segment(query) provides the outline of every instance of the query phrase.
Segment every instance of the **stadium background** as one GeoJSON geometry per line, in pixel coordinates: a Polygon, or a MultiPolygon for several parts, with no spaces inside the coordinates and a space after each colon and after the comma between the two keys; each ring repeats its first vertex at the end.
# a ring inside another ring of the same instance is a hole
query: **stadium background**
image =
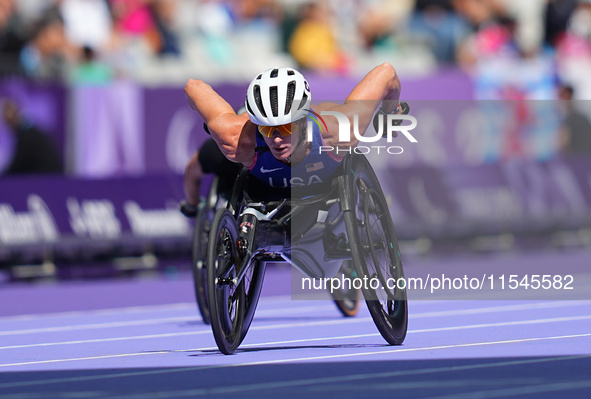
{"type": "Polygon", "coordinates": [[[2,398],[119,397],[123,398],[214,397],[480,397],[589,397],[590,338],[591,155],[591,0],[581,0],[237,0],[0,0],[0,355],[0,390],[2,398]],[[326,301],[293,300],[291,269],[278,263],[267,268],[263,292],[252,327],[236,356],[223,356],[217,349],[210,326],[203,324],[195,304],[190,268],[192,221],[178,213],[184,164],[205,138],[198,115],[188,109],[182,88],[189,77],[205,80],[236,106],[241,105],[248,82],[263,69],[280,65],[300,68],[309,81],[316,100],[342,100],[366,72],[382,62],[390,62],[401,76],[403,100],[408,101],[417,120],[417,145],[398,137],[392,144],[404,146],[403,155],[370,157],[384,187],[401,243],[407,277],[466,275],[499,285],[501,276],[526,275],[574,276],[574,290],[533,290],[523,284],[513,290],[458,290],[409,300],[409,332],[402,346],[386,346],[363,305],[355,318],[342,318],[325,292],[326,301]]]}
{"type": "Polygon", "coordinates": [[[63,175],[9,171],[18,143],[7,120],[0,123],[0,170],[6,171],[0,180],[0,263],[3,280],[99,277],[158,271],[188,270],[192,225],[175,210],[182,197],[181,177],[185,163],[205,138],[199,117],[188,109],[182,89],[188,78],[199,78],[213,85],[231,104],[241,105],[248,82],[259,71],[278,65],[298,67],[307,75],[316,100],[342,100],[360,78],[374,66],[389,61],[402,79],[403,99],[410,102],[419,123],[416,146],[405,145],[403,156],[372,157],[387,194],[405,253],[439,257],[441,253],[547,250],[579,250],[590,245],[591,187],[588,138],[575,147],[564,138],[569,113],[590,114],[591,80],[591,1],[578,0],[508,2],[504,0],[304,1],[266,0],[229,1],[165,0],[20,1],[0,0],[1,95],[3,103],[15,102],[24,121],[52,138],[64,166],[63,175]],[[566,85],[574,88],[572,100],[563,95],[566,85]]]}

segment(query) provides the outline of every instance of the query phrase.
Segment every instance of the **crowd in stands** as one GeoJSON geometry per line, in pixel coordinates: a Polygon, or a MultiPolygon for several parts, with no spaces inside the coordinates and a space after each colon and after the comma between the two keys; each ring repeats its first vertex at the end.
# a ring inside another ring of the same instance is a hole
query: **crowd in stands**
{"type": "Polygon", "coordinates": [[[536,80],[527,91],[526,98],[557,98],[556,77],[576,87],[575,98],[591,98],[591,82],[587,71],[591,70],[591,0],[240,0],[0,0],[0,72],[1,76],[22,75],[39,80],[55,80],[76,84],[102,84],[116,78],[130,78],[146,84],[181,84],[188,78],[197,76],[209,81],[248,81],[254,73],[272,65],[290,65],[328,75],[357,75],[378,62],[388,61],[410,74],[428,73],[441,66],[457,65],[476,76],[482,97],[491,98],[487,88],[502,73],[512,70],[517,80],[536,80]]]}

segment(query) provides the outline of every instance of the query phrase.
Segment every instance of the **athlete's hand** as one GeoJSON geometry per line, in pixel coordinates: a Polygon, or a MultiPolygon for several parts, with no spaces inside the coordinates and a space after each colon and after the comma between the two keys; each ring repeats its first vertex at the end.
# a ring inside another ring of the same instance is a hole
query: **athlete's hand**
{"type": "Polygon", "coordinates": [[[255,160],[256,136],[256,126],[249,121],[247,121],[244,125],[241,133],[238,140],[238,144],[236,148],[236,152],[234,162],[242,163],[245,167],[251,167],[255,160]]]}
{"type": "MultiPolygon", "coordinates": [[[[382,134],[385,138],[387,134],[386,124],[387,118],[387,113],[383,112],[380,108],[376,113],[373,120],[373,125],[376,132],[380,131],[379,130],[379,121],[382,117],[382,134]]],[[[410,109],[409,105],[405,102],[401,102],[398,106],[393,114],[405,115],[409,113],[410,109]]],[[[394,120],[393,122],[394,126],[399,126],[402,122],[402,120],[394,120]]],[[[391,137],[397,137],[398,133],[394,131],[391,137]]]]}

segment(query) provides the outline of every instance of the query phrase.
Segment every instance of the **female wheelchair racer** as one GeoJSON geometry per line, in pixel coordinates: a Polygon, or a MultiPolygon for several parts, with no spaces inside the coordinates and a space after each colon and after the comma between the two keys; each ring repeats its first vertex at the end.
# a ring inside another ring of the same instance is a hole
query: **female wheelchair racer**
{"type": "MultiPolygon", "coordinates": [[[[391,218],[377,178],[364,156],[354,155],[342,159],[317,152],[318,145],[337,145],[334,124],[321,134],[315,129],[312,141],[305,139],[306,114],[310,111],[311,97],[308,84],[300,73],[290,68],[276,68],[264,72],[255,78],[249,87],[246,104],[248,115],[236,115],[226,102],[201,81],[189,81],[185,89],[191,107],[199,112],[208,125],[217,144],[227,158],[250,166],[249,170],[241,173],[227,208],[218,210],[211,225],[207,255],[207,296],[212,328],[217,345],[223,353],[233,353],[244,337],[252,320],[260,292],[265,262],[280,259],[288,261],[311,277],[334,277],[343,262],[352,263],[360,280],[376,282],[361,287],[372,316],[382,335],[390,344],[400,344],[405,337],[407,321],[406,291],[389,284],[403,278],[402,266],[391,218]],[[289,187],[292,182],[314,182],[302,188],[289,187]]],[[[398,100],[400,83],[394,69],[386,63],[370,72],[351,93],[344,105],[325,103],[315,107],[317,111],[332,110],[361,120],[361,126],[369,124],[374,111],[382,100],[398,100]]],[[[380,110],[384,113],[393,113],[394,109],[384,101],[380,110]]],[[[344,144],[340,135],[339,147],[357,144],[353,138],[344,144]]]]}
{"type": "MultiPolygon", "coordinates": [[[[217,209],[225,207],[231,197],[236,178],[239,176],[242,166],[226,159],[217,146],[214,140],[210,138],[201,147],[196,155],[187,166],[185,177],[185,184],[191,186],[187,188],[187,197],[194,197],[191,202],[200,204],[197,206],[191,205],[187,199],[180,204],[180,210],[186,216],[195,220],[192,250],[192,265],[194,288],[196,300],[204,324],[210,324],[210,316],[207,295],[207,274],[206,270],[207,246],[212,221],[217,209]],[[205,198],[199,199],[199,188],[192,187],[196,181],[200,184],[204,173],[213,174],[213,178],[205,198]]],[[[337,308],[344,317],[353,317],[357,314],[359,306],[360,290],[347,287],[340,287],[329,290],[337,308]]],[[[344,261],[338,275],[348,279],[356,277],[355,271],[350,261],[344,261]]],[[[236,112],[240,114],[246,112],[244,106],[236,112]]],[[[207,133],[206,124],[204,128],[207,133]]]]}

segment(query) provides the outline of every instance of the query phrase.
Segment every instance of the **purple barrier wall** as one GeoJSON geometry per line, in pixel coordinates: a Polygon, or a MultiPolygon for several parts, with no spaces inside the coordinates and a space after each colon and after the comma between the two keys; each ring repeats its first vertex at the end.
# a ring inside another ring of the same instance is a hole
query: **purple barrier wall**
{"type": "Polygon", "coordinates": [[[84,180],[55,177],[7,178],[0,181],[0,260],[8,261],[19,251],[34,257],[46,249],[68,253],[79,251],[92,252],[93,248],[103,251],[117,247],[123,252],[156,245],[160,242],[189,242],[192,233],[191,222],[178,212],[177,205],[182,196],[181,177],[171,175],[105,180],[84,180]],[[125,248],[126,243],[132,247],[125,248]]]}
{"type": "MultiPolygon", "coordinates": [[[[158,173],[171,171],[182,175],[186,164],[205,139],[209,138],[202,128],[203,122],[197,113],[191,110],[188,105],[182,88],[160,88],[144,90],[145,128],[146,173],[158,173]]],[[[237,108],[243,106],[247,85],[218,85],[213,88],[233,106],[237,108]]]]}
{"type": "MultiPolygon", "coordinates": [[[[0,82],[0,105],[5,98],[11,98],[20,106],[22,116],[37,125],[53,138],[59,150],[65,155],[66,149],[66,100],[67,92],[65,88],[55,85],[41,85],[23,80],[6,80],[0,82]]],[[[0,118],[0,174],[8,165],[12,158],[12,152],[14,144],[14,140],[9,128],[5,124],[2,118],[0,118]]]]}
{"type": "MultiPolygon", "coordinates": [[[[97,256],[122,256],[173,248],[187,255],[191,252],[192,223],[177,211],[178,201],[183,198],[181,176],[169,174],[144,177],[101,180],[49,177],[7,178],[0,180],[0,265],[42,261],[49,255],[53,259],[87,260],[97,256]]],[[[591,225],[591,158],[556,159],[551,162],[518,162],[470,167],[449,167],[376,168],[401,239],[425,237],[442,240],[474,238],[483,235],[509,233],[528,235],[550,234],[562,230],[577,230],[591,225]]]]}
{"type": "MultiPolygon", "coordinates": [[[[73,94],[75,111],[73,115],[76,141],[75,161],[75,174],[84,177],[101,177],[135,175],[158,173],[171,173],[182,174],[186,164],[202,142],[208,137],[201,126],[203,122],[197,113],[189,108],[182,88],[143,89],[126,82],[118,82],[108,87],[98,88],[75,88],[73,94]]],[[[216,91],[234,105],[238,107],[243,104],[246,85],[221,85],[215,87],[216,91]]]]}
{"type": "Polygon", "coordinates": [[[444,238],[465,237],[472,235],[511,233],[531,234],[583,228],[591,226],[591,158],[585,157],[561,158],[548,162],[519,161],[477,166],[448,166],[440,168],[421,167],[403,168],[390,167],[377,171],[385,194],[390,197],[390,208],[401,235],[406,238],[425,236],[444,238]]]}

